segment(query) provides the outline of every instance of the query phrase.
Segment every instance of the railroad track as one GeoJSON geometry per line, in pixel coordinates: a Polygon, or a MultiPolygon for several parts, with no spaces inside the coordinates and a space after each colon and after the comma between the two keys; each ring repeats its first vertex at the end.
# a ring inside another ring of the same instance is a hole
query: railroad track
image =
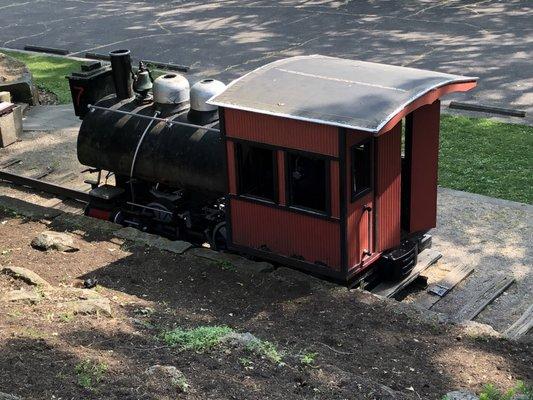
{"type": "Polygon", "coordinates": [[[72,172],[64,173],[58,175],[53,168],[42,169],[30,176],[22,175],[7,169],[16,166],[22,161],[18,159],[10,159],[0,163],[0,183],[8,184],[10,189],[16,192],[8,194],[20,200],[46,207],[79,214],[83,213],[85,205],[89,200],[88,190],[91,188],[86,184],[86,191],[74,187],[81,186],[81,181],[79,184],[74,181],[80,176],[72,172]]]}

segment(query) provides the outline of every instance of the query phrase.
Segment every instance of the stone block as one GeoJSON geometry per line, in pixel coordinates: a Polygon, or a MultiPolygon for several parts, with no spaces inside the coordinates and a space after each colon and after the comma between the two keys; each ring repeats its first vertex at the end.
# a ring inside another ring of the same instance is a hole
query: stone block
{"type": "Polygon", "coordinates": [[[17,140],[21,137],[23,130],[23,117],[24,107],[21,105],[16,105],[14,109],[13,110],[14,123],[15,127],[15,132],[17,139],[17,140]]]}
{"type": "Polygon", "coordinates": [[[126,227],[115,232],[115,236],[122,239],[131,241],[135,243],[148,246],[178,254],[181,254],[191,247],[192,247],[192,244],[179,240],[173,241],[163,237],[153,234],[143,232],[131,227],[126,227]]]}
{"type": "Polygon", "coordinates": [[[11,102],[11,97],[10,92],[6,91],[0,91],[0,102],[11,102]]]}
{"type": "Polygon", "coordinates": [[[0,147],[6,147],[13,143],[17,141],[17,135],[15,119],[15,113],[12,111],[8,113],[0,116],[0,147]]]}

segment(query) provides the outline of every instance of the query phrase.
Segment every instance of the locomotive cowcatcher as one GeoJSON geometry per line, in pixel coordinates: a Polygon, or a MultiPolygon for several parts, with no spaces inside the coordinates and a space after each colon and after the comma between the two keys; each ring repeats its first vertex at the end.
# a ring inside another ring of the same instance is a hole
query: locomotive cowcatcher
{"type": "Polygon", "coordinates": [[[417,262],[417,254],[431,242],[426,232],[436,226],[440,97],[451,92],[468,91],[476,86],[476,78],[402,67],[316,55],[293,57],[273,62],[244,75],[227,86],[213,79],[201,80],[190,87],[186,78],[178,74],[166,74],[155,79],[143,63],[133,73],[129,50],[118,50],[110,53],[111,67],[94,63],[69,77],[75,111],[83,119],[78,138],[78,159],[99,177],[93,182],[86,214],[220,250],[237,252],[289,266],[340,282],[349,282],[372,268],[389,277],[400,278],[408,274],[417,262]]]}

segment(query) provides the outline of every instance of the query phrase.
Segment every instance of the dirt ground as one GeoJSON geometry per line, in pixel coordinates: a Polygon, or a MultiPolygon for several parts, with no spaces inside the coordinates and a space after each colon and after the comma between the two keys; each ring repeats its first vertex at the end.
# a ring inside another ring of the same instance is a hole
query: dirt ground
{"type": "Polygon", "coordinates": [[[19,79],[27,70],[25,64],[11,57],[9,57],[2,53],[0,53],[0,83],[12,81],[19,79]]]}
{"type": "MultiPolygon", "coordinates": [[[[516,343],[483,334],[481,330],[443,323],[436,318],[423,318],[408,306],[337,287],[284,268],[268,273],[252,273],[186,254],[179,255],[125,243],[102,230],[67,226],[56,221],[49,223],[31,221],[3,211],[0,215],[0,265],[25,267],[37,273],[57,288],[77,287],[87,277],[98,279],[98,288],[89,290],[111,300],[112,316],[67,314],[49,297],[35,303],[11,302],[0,306],[0,391],[32,399],[68,398],[101,399],[305,399],[439,399],[448,391],[458,388],[479,391],[483,384],[490,382],[502,388],[511,388],[518,380],[533,381],[532,352],[528,343],[516,343]],[[161,333],[176,326],[186,328],[226,325],[239,332],[250,332],[259,338],[274,343],[283,357],[281,365],[241,348],[217,347],[207,352],[182,351],[168,346],[161,339],[161,333]],[[71,231],[80,250],[74,253],[42,252],[32,248],[29,243],[37,234],[46,229],[71,231]],[[147,376],[144,371],[155,364],[176,366],[190,385],[186,393],[181,393],[168,381],[147,376]],[[85,362],[108,366],[102,378],[88,389],[80,385],[78,367],[85,362]],[[301,362],[301,356],[315,353],[309,365],[301,362]]],[[[0,293],[19,287],[21,282],[4,276],[0,281],[0,293]]]]}

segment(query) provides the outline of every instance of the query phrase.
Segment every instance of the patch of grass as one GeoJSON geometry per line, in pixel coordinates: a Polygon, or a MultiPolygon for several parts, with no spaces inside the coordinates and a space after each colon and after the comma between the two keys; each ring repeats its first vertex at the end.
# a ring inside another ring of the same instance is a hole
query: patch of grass
{"type": "Polygon", "coordinates": [[[64,323],[68,323],[73,321],[75,317],[73,313],[71,312],[66,312],[58,315],[60,322],[64,323]]]}
{"type": "Polygon", "coordinates": [[[317,353],[313,352],[309,352],[304,354],[300,357],[300,361],[303,365],[307,366],[310,366],[314,364],[316,359],[317,353]]]}
{"type": "Polygon", "coordinates": [[[236,271],[237,271],[236,267],[230,262],[225,260],[226,261],[221,261],[217,262],[218,265],[222,270],[235,272],[236,271]]]}
{"type": "Polygon", "coordinates": [[[36,55],[12,51],[1,51],[4,53],[26,64],[33,76],[35,84],[39,87],[53,93],[58,97],[58,101],[62,104],[71,103],[71,98],[70,91],[67,79],[65,77],[75,70],[79,70],[82,62],[77,61],[62,57],[55,57],[43,55],[36,55]]]}
{"type": "Polygon", "coordinates": [[[240,359],[239,357],[239,363],[243,366],[245,370],[251,370],[255,367],[253,367],[253,363],[250,359],[245,357],[241,357],[240,359]]]}
{"type": "Polygon", "coordinates": [[[479,400],[509,400],[513,399],[517,396],[523,395],[525,399],[533,399],[533,387],[526,385],[523,381],[518,381],[516,385],[511,389],[505,392],[503,392],[496,388],[494,385],[490,384],[485,385],[482,391],[479,395],[479,400]]]}
{"type": "Polygon", "coordinates": [[[441,130],[439,172],[439,184],[444,187],[527,203],[533,203],[533,127],[498,122],[487,119],[458,116],[442,115],[441,130]]]}
{"type": "Polygon", "coordinates": [[[41,331],[34,328],[29,327],[27,328],[23,328],[21,332],[20,331],[20,336],[31,339],[36,340],[46,339],[47,338],[47,334],[46,333],[41,331]]]}
{"type": "Polygon", "coordinates": [[[270,361],[277,364],[280,364],[282,360],[282,356],[278,350],[275,345],[268,341],[261,340],[257,339],[249,343],[247,347],[248,350],[268,359],[270,361]]]}
{"type": "Polygon", "coordinates": [[[169,346],[176,346],[183,350],[193,350],[198,352],[202,352],[210,349],[218,345],[222,337],[234,331],[226,326],[202,326],[188,330],[180,328],[176,328],[163,334],[163,339],[169,346]]]}
{"type": "Polygon", "coordinates": [[[190,386],[190,385],[187,380],[184,376],[181,376],[177,378],[172,378],[171,383],[182,392],[185,393],[187,392],[190,386]]]}
{"type": "Polygon", "coordinates": [[[99,383],[103,378],[109,367],[104,363],[99,363],[89,360],[85,360],[75,365],[75,370],[77,377],[79,385],[87,389],[93,389],[95,384],[99,383]]]}

